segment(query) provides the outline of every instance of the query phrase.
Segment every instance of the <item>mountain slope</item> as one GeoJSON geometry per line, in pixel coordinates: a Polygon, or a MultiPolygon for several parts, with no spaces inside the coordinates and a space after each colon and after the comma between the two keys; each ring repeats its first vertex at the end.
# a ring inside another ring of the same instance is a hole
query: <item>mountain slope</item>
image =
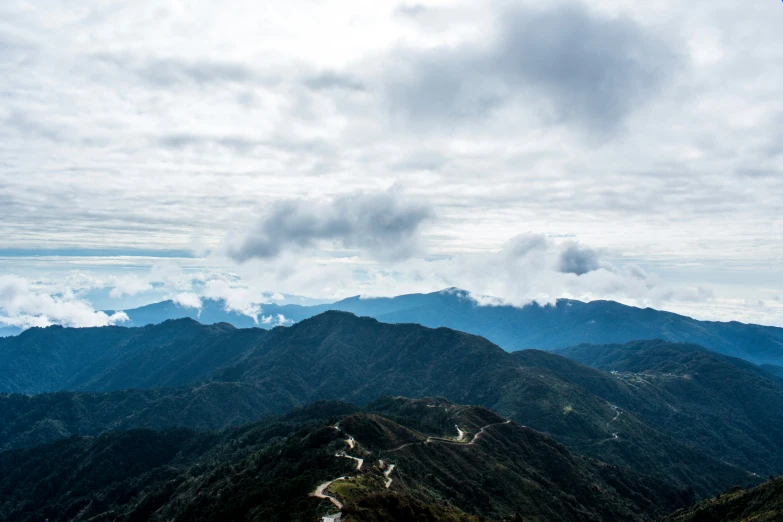
{"type": "Polygon", "coordinates": [[[34,395],[0,395],[0,451],[15,448],[27,448],[76,435],[95,436],[107,431],[143,428],[160,429],[182,426],[200,430],[210,430],[247,423],[280,411],[279,405],[270,406],[270,396],[253,387],[239,383],[210,383],[192,388],[114,391],[107,393],[85,393],[63,392],[34,395]]]}
{"type": "MultiPolygon", "coordinates": [[[[522,423],[550,434],[577,451],[682,485],[692,484],[701,495],[722,488],[718,484],[753,483],[748,459],[739,458],[743,471],[720,462],[721,456],[711,458],[695,447],[684,444],[679,436],[660,431],[632,412],[625,412],[621,419],[614,420],[616,413],[606,399],[552,371],[542,371],[540,364],[520,365],[519,360],[483,339],[442,328],[433,330],[414,325],[391,325],[340,313],[330,312],[302,322],[294,327],[273,331],[263,345],[244,357],[237,364],[217,373],[214,378],[279,388],[287,385],[292,394],[302,393],[307,401],[336,398],[363,404],[374,395],[397,394],[417,397],[429,395],[443,396],[457,402],[480,404],[522,423]]],[[[783,464],[775,460],[755,467],[756,472],[776,469],[783,464]]],[[[759,431],[768,439],[773,437],[775,428],[764,428],[759,431]]],[[[783,419],[776,409],[768,418],[783,419]]]]}
{"type": "Polygon", "coordinates": [[[783,463],[783,383],[758,367],[744,361],[708,352],[697,346],[656,341],[638,341],[621,345],[590,346],[582,345],[559,351],[563,355],[603,370],[615,371],[611,377],[597,372],[591,375],[582,368],[568,364],[548,354],[535,354],[541,365],[550,360],[560,374],[587,387],[620,407],[634,412],[687,443],[697,445],[716,458],[745,466],[763,476],[779,473],[783,463]]]}
{"type": "Polygon", "coordinates": [[[73,438],[29,450],[0,453],[0,519],[8,521],[137,521],[145,520],[171,521],[244,520],[313,521],[321,510],[320,503],[308,497],[313,485],[324,479],[350,470],[348,463],[331,455],[341,443],[340,436],[322,418],[332,419],[335,407],[320,405],[292,418],[271,419],[249,426],[212,433],[200,434],[182,429],[165,431],[139,430],[108,433],[95,438],[73,438]]]}
{"type": "MultiPolygon", "coordinates": [[[[199,360],[215,364],[192,367],[188,374],[196,378],[195,390],[155,390],[158,395],[136,392],[114,395],[109,401],[82,394],[60,402],[56,395],[22,400],[15,396],[0,401],[0,412],[6,403],[6,446],[27,445],[29,441],[50,440],[58,434],[93,434],[103,422],[107,429],[172,426],[166,421],[197,428],[212,427],[253,418],[253,408],[258,407],[258,415],[282,412],[320,399],[338,399],[364,404],[380,395],[442,396],[456,402],[479,404],[550,435],[578,452],[666,480],[680,487],[692,485],[699,495],[708,496],[733,484],[753,484],[755,479],[745,470],[754,468],[748,460],[740,460],[743,469],[720,462],[697,445],[687,444],[629,410],[619,417],[604,396],[537,363],[522,364],[515,357],[482,338],[443,328],[430,329],[415,325],[393,325],[341,312],[328,312],[290,327],[271,330],[237,330],[223,326],[204,327],[187,319],[139,329],[107,329],[109,339],[118,346],[136,346],[144,339],[162,342],[132,349],[132,354],[156,354],[163,362],[187,359],[187,353],[171,335],[181,330],[183,339],[197,339],[196,354],[205,353],[199,360]],[[221,392],[240,382],[236,400],[221,392]],[[203,381],[222,386],[201,387],[203,381]],[[221,357],[205,356],[215,350],[221,357]],[[116,341],[124,334],[129,342],[116,341]],[[216,335],[211,329],[223,329],[216,335]]],[[[164,373],[130,372],[124,354],[116,368],[104,363],[98,375],[80,386],[108,390],[124,387],[165,386],[172,378],[164,373]]],[[[20,338],[50,333],[55,339],[58,329],[38,331],[20,338]]],[[[65,339],[71,339],[73,333],[66,330],[65,339]]]]}
{"type": "Polygon", "coordinates": [[[777,522],[783,519],[783,479],[777,478],[749,490],[745,490],[739,487],[731,489],[712,499],[706,500],[695,505],[681,510],[664,518],[661,522],[777,522]]]}
{"type": "MultiPolygon", "coordinates": [[[[468,441],[442,438],[396,450],[380,450],[390,445],[385,433],[408,433],[421,440],[433,435],[411,430],[378,413],[344,415],[345,405],[321,403],[280,418],[269,419],[244,427],[203,434],[181,429],[161,432],[139,430],[110,433],[94,438],[74,438],[30,450],[0,453],[0,468],[8,471],[0,477],[0,518],[9,522],[38,520],[63,521],[122,521],[283,520],[308,521],[336,509],[333,502],[340,502],[347,520],[413,520],[478,522],[480,516],[498,520],[516,513],[535,520],[613,520],[646,521],[685,505],[691,498],[667,485],[622,469],[572,455],[563,446],[534,431],[509,423],[487,411],[442,404],[444,421],[458,425],[482,419],[489,424],[471,428],[468,441]],[[366,441],[357,434],[374,433],[366,441]],[[389,516],[390,507],[399,513],[389,516]]],[[[419,423],[418,410],[396,409],[397,417],[411,424],[419,423]]]]}
{"type": "MultiPolygon", "coordinates": [[[[654,506],[655,499],[664,496],[666,504],[688,501],[681,493],[668,492],[659,482],[630,473],[622,469],[572,455],[567,449],[533,430],[510,423],[486,410],[474,408],[456,408],[447,404],[440,404],[436,408],[444,411],[453,426],[451,436],[429,436],[425,433],[410,431],[407,442],[399,436],[399,427],[384,417],[364,414],[353,415],[341,421],[339,425],[365,449],[387,462],[395,465],[393,477],[397,478],[391,487],[401,491],[411,490],[420,498],[439,498],[469,513],[497,518],[509,515],[512,509],[523,517],[540,518],[547,520],[644,519],[651,513],[666,512],[666,506],[654,506]],[[457,427],[465,432],[460,440],[457,427]],[[483,419],[475,425],[476,417],[483,419]]],[[[364,484],[358,481],[347,483],[336,483],[332,490],[338,497],[349,501],[364,484]]]]}
{"type": "Polygon", "coordinates": [[[541,306],[535,303],[522,307],[498,306],[480,306],[463,291],[452,289],[447,291],[417,296],[403,296],[390,300],[416,304],[403,309],[392,310],[392,303],[387,303],[380,313],[375,311],[382,307],[376,305],[367,313],[369,299],[351,299],[336,303],[331,307],[363,315],[369,315],[386,322],[413,322],[432,327],[445,326],[480,335],[511,351],[527,348],[551,349],[568,347],[580,343],[604,344],[658,338],[666,340],[695,343],[715,351],[756,362],[783,362],[783,328],[750,325],[734,322],[725,323],[695,320],[678,314],[650,309],[641,309],[610,301],[583,302],[561,299],[554,305],[541,306]]]}
{"type": "MultiPolygon", "coordinates": [[[[759,364],[765,363],[783,365],[783,328],[728,322],[699,321],[682,315],[647,308],[641,309],[610,301],[583,302],[574,300],[560,299],[553,305],[540,306],[534,303],[522,307],[502,306],[481,306],[463,290],[449,289],[440,292],[404,295],[392,298],[368,298],[352,297],[335,303],[315,306],[279,305],[263,305],[263,315],[283,315],[290,320],[299,321],[329,310],[345,311],[391,323],[416,323],[433,328],[447,327],[483,336],[508,351],[530,348],[549,350],[568,347],[581,343],[601,344],[620,343],[636,340],[663,339],[668,341],[695,343],[717,352],[741,358],[759,364]]],[[[196,309],[181,309],[175,314],[171,303],[160,303],[139,309],[126,311],[137,325],[178,317],[195,317],[196,309]],[[155,307],[165,308],[158,314],[155,307]]],[[[223,312],[220,303],[207,303],[199,320],[206,323],[224,321],[240,326],[248,326],[252,320],[223,312]]]]}
{"type": "Polygon", "coordinates": [[[779,366],[768,364],[766,364],[761,366],[763,370],[764,370],[773,375],[779,378],[783,379],[783,366],[779,366]]]}
{"type": "Polygon", "coordinates": [[[141,328],[108,327],[96,328],[64,328],[57,326],[30,329],[15,337],[0,339],[0,392],[15,393],[40,393],[64,390],[82,390],[107,391],[133,387],[142,388],[183,385],[208,377],[214,369],[228,363],[257,344],[268,332],[260,329],[237,329],[225,323],[206,326],[189,319],[184,319],[141,328]]]}

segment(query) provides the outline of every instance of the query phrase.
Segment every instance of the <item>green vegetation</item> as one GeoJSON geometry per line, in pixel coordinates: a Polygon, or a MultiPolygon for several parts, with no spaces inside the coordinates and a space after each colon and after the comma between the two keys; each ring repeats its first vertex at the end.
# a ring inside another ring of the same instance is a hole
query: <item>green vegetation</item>
{"type": "Polygon", "coordinates": [[[536,360],[541,365],[547,365],[564,377],[588,389],[621,408],[631,412],[679,440],[698,447],[709,455],[764,477],[782,472],[783,465],[783,383],[762,369],[744,361],[708,352],[697,346],[656,341],[638,341],[621,345],[594,346],[582,345],[560,351],[562,355],[606,371],[591,372],[583,367],[565,362],[548,354],[524,353],[517,356],[536,360]]]}
{"type": "MultiPolygon", "coordinates": [[[[678,492],[665,484],[623,469],[571,454],[565,447],[530,429],[507,423],[495,416],[474,443],[429,438],[430,442],[420,442],[384,450],[374,449],[391,445],[385,440],[358,440],[372,449],[385,461],[396,465],[393,490],[410,495],[424,502],[454,506],[469,514],[499,519],[517,512],[524,517],[545,520],[590,520],[594,519],[643,520],[668,512],[672,505],[687,503],[690,499],[687,492],[678,492]]],[[[374,415],[355,415],[342,421],[341,425],[352,426],[366,433],[384,433],[384,429],[362,426],[389,422],[374,415]]],[[[486,409],[471,408],[452,415],[452,424],[460,424],[464,418],[483,416],[486,409]]]]}
{"type": "Polygon", "coordinates": [[[85,393],[63,392],[34,395],[0,395],[0,450],[21,447],[25,448],[54,441],[74,435],[97,435],[106,431],[138,428],[165,429],[170,427],[181,426],[202,430],[210,430],[247,423],[278,410],[270,410],[266,396],[253,386],[237,383],[208,383],[197,387],[172,389],[126,390],[103,393],[85,393]]]}
{"type": "Polygon", "coordinates": [[[347,520],[354,522],[485,522],[486,518],[467,515],[452,507],[436,504],[426,504],[408,495],[392,492],[384,492],[369,495],[346,507],[344,511],[347,520]]]}
{"type": "MultiPolygon", "coordinates": [[[[66,368],[58,382],[81,382],[80,386],[106,389],[137,385],[145,389],[104,393],[60,393],[29,397],[17,395],[0,396],[0,444],[5,448],[24,447],[73,435],[96,435],[107,430],[183,426],[203,430],[239,424],[324,399],[343,400],[364,406],[380,396],[444,397],[454,402],[480,405],[551,436],[574,451],[669,482],[676,488],[692,486],[698,496],[708,497],[734,484],[750,486],[761,481],[749,472],[761,475],[783,471],[780,459],[780,391],[783,383],[733,366],[701,366],[700,376],[715,372],[714,382],[732,381],[731,395],[748,398],[726,410],[707,387],[676,387],[685,378],[664,376],[653,385],[613,376],[537,350],[509,354],[482,338],[442,328],[433,330],[416,325],[394,325],[331,311],[288,328],[270,330],[236,330],[223,324],[206,327],[187,319],[139,329],[110,328],[77,330],[56,328],[34,330],[20,336],[19,354],[0,364],[0,373],[18,385],[38,379],[16,364],[44,355],[54,360],[97,353],[102,331],[107,337],[105,355],[78,371],[66,368]],[[153,354],[161,367],[148,367],[143,371],[128,371],[129,361],[153,354]],[[189,376],[196,380],[180,388],[158,388],[172,382],[185,383],[189,376]],[[195,341],[192,358],[186,348],[195,341]]],[[[369,407],[403,427],[447,438],[458,437],[452,422],[427,404],[401,405],[388,398],[369,407]]],[[[483,421],[476,418],[460,428],[471,434],[483,421]]]]}
{"type": "Polygon", "coordinates": [[[0,392],[29,394],[62,391],[110,391],[131,388],[177,387],[205,379],[217,368],[230,362],[254,347],[265,337],[266,331],[258,329],[239,330],[227,324],[202,325],[189,318],[141,328],[108,327],[92,328],[65,328],[58,326],[30,329],[15,337],[0,339],[0,392]]]}
{"type": "MultiPolygon", "coordinates": [[[[689,502],[688,494],[636,473],[571,454],[565,447],[532,430],[504,422],[488,425],[474,443],[433,439],[437,434],[412,431],[376,413],[349,413],[354,408],[342,403],[320,403],[284,416],[266,419],[246,426],[205,433],[184,429],[118,431],[94,437],[75,437],[31,449],[0,452],[0,519],[10,521],[183,521],[232,520],[312,521],[335,508],[326,500],[310,497],[317,485],[341,476],[348,479],[334,482],[327,491],[344,502],[347,520],[398,520],[461,521],[497,520],[517,514],[536,520],[652,520],[689,502]],[[389,448],[402,432],[419,442],[401,449],[389,448]],[[389,490],[379,460],[396,465],[389,490]],[[366,460],[359,471],[354,460],[335,456],[343,450],[366,460]],[[355,437],[355,447],[350,449],[345,441],[349,435],[355,437]],[[357,433],[368,435],[366,443],[357,433]]],[[[440,401],[452,425],[493,415],[481,408],[457,407],[440,401]]],[[[400,419],[410,410],[409,423],[421,422],[415,405],[406,408],[399,397],[393,400],[400,419]]]]}
{"type": "Polygon", "coordinates": [[[773,375],[783,380],[783,366],[767,364],[761,366],[764,370],[773,375]]]}
{"type": "Polygon", "coordinates": [[[665,518],[660,522],[778,522],[783,519],[783,478],[777,478],[749,490],[738,487],[732,488],[715,498],[704,501],[690,507],[680,510],[665,518]]]}
{"type": "MultiPolygon", "coordinates": [[[[733,322],[700,321],[685,316],[649,308],[642,309],[610,301],[584,302],[560,298],[555,304],[542,306],[534,303],[522,307],[504,306],[481,306],[462,290],[452,288],[440,292],[404,295],[391,298],[362,298],[357,296],[330,304],[307,306],[269,304],[264,307],[265,314],[281,314],[297,322],[331,310],[337,310],[374,318],[387,323],[414,323],[433,328],[446,327],[485,337],[508,351],[527,349],[553,350],[583,343],[603,344],[655,339],[695,343],[717,352],[742,358],[757,363],[783,364],[783,328],[733,322]]],[[[195,318],[196,310],[179,308],[169,301],[126,312],[136,326],[189,315],[195,318]]],[[[241,327],[248,326],[249,318],[226,312],[223,305],[206,299],[199,320],[205,323],[225,321],[241,327]]]]}
{"type": "Polygon", "coordinates": [[[234,520],[312,521],[324,506],[307,495],[319,481],[349,471],[348,461],[333,458],[334,451],[342,445],[341,435],[330,425],[340,417],[316,418],[319,409],[330,414],[334,407],[327,406],[289,417],[275,418],[243,427],[202,434],[183,429],[162,431],[137,430],[108,433],[95,438],[72,438],[26,451],[0,452],[0,519],[9,521],[70,520],[116,521],[169,520],[189,521],[234,520]]]}

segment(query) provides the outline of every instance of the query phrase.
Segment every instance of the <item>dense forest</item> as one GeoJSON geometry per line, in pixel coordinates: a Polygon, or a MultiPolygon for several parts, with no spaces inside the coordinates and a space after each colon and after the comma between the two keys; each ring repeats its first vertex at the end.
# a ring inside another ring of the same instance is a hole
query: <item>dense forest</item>
{"type": "Polygon", "coordinates": [[[0,479],[0,515],[5,521],[130,520],[310,520],[335,508],[329,499],[311,496],[321,482],[337,479],[324,492],[344,504],[346,514],[355,514],[354,520],[373,520],[381,506],[400,519],[412,513],[421,520],[496,520],[517,515],[539,519],[595,520],[600,519],[649,520],[692,502],[692,494],[633,472],[574,455],[563,446],[533,430],[516,425],[482,408],[456,406],[442,399],[415,400],[383,398],[363,412],[345,403],[318,403],[293,412],[240,427],[202,433],[186,429],[115,431],[95,437],[74,437],[28,450],[0,452],[0,468],[6,471],[0,479]]]}
{"type": "Polygon", "coordinates": [[[753,486],[763,477],[783,471],[783,438],[780,434],[783,382],[756,366],[691,347],[683,354],[681,345],[655,341],[595,348],[639,360],[631,370],[615,373],[591,368],[560,356],[532,350],[508,353],[482,338],[442,328],[433,330],[416,325],[392,325],[339,312],[329,312],[287,328],[238,330],[226,325],[204,326],[186,319],[143,328],[39,329],[21,335],[15,356],[0,366],[0,376],[33,390],[49,375],[72,376],[46,385],[54,388],[74,381],[77,389],[93,390],[24,395],[0,395],[0,448],[26,447],[72,435],[95,435],[110,429],[189,427],[200,431],[241,424],[320,400],[344,400],[363,406],[380,395],[443,396],[455,402],[481,405],[547,434],[577,452],[664,480],[679,488],[692,486],[699,497],[707,498],[734,485],[753,486]],[[82,360],[82,368],[77,372],[64,365],[38,376],[23,370],[45,356],[54,361],[82,360]],[[655,364],[654,350],[683,356],[674,368],[659,368],[655,364]],[[136,359],[155,359],[154,368],[129,370],[136,359]],[[190,341],[198,339],[188,356],[190,341]],[[182,386],[166,388],[172,382],[182,386]]]}

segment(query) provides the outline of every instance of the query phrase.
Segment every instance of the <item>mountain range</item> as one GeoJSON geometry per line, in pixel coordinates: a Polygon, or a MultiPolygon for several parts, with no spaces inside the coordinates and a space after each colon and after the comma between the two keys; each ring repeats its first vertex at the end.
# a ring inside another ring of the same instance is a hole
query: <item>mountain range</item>
{"type": "Polygon", "coordinates": [[[631,471],[572,454],[566,448],[542,434],[509,421],[483,408],[458,406],[440,399],[384,398],[361,411],[343,403],[319,403],[283,416],[217,432],[197,433],[188,429],[119,431],[92,437],[76,437],[25,451],[0,452],[0,514],[8,522],[43,520],[129,521],[134,520],[171,521],[242,520],[309,521],[338,508],[354,522],[387,520],[476,522],[507,517],[528,520],[612,520],[651,521],[693,501],[689,493],[631,471]]]}
{"type": "Polygon", "coordinates": [[[17,335],[23,331],[22,329],[17,327],[11,326],[0,326],[0,337],[7,337],[17,335]]]}
{"type": "MultiPolygon", "coordinates": [[[[529,304],[521,307],[495,304],[483,305],[464,290],[449,289],[427,294],[412,294],[389,298],[371,298],[353,297],[330,304],[311,306],[266,304],[261,316],[267,318],[268,324],[229,310],[223,301],[203,300],[201,309],[189,308],[167,301],[125,311],[132,327],[159,323],[169,319],[189,317],[205,324],[226,322],[241,328],[257,326],[267,329],[281,320],[296,322],[330,310],[344,311],[390,323],[415,323],[434,328],[447,327],[482,336],[508,351],[532,348],[547,350],[561,349],[581,343],[604,344],[656,339],[697,344],[711,350],[759,364],[783,365],[783,328],[731,322],[700,321],[678,314],[646,308],[637,308],[610,301],[583,302],[575,300],[561,299],[550,305],[529,304]]],[[[497,299],[482,299],[481,303],[498,303],[497,299]]]]}
{"type": "Polygon", "coordinates": [[[554,438],[576,453],[644,474],[678,489],[689,487],[700,497],[710,496],[736,484],[748,486],[761,482],[761,476],[783,472],[781,427],[782,381],[749,363],[706,351],[700,347],[656,341],[577,350],[620,355],[599,359],[631,361],[617,373],[592,368],[555,354],[530,349],[509,354],[484,338],[444,328],[432,329],[412,324],[390,324],[341,312],[327,312],[291,326],[271,329],[237,329],[227,324],[203,325],[186,318],[140,328],[111,327],[80,329],[55,327],[31,329],[18,336],[0,340],[0,390],[9,394],[0,396],[0,448],[29,447],[75,435],[98,435],[106,431],[142,428],[165,429],[179,425],[205,431],[245,423],[321,400],[345,400],[364,406],[381,395],[441,396],[456,403],[480,405],[554,438]],[[671,367],[658,365],[669,353],[682,358],[671,367]]]}

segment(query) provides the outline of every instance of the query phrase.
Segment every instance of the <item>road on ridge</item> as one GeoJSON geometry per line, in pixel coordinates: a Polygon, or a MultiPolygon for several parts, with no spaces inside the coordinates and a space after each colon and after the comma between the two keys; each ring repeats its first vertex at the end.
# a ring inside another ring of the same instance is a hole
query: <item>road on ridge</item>
{"type": "Polygon", "coordinates": [[[319,485],[310,496],[323,499],[329,500],[333,504],[339,509],[342,509],[343,505],[339,500],[332,496],[325,493],[324,492],[332,483],[341,480],[345,480],[345,477],[339,477],[337,478],[319,485]]]}
{"type": "MultiPolygon", "coordinates": [[[[386,453],[398,451],[407,447],[420,444],[429,444],[433,442],[437,442],[449,444],[462,445],[473,445],[484,432],[487,429],[493,426],[512,423],[509,419],[505,421],[489,424],[480,429],[469,442],[459,441],[437,437],[429,436],[426,440],[422,441],[412,442],[404,444],[390,450],[385,451],[386,453]]],[[[463,432],[458,429],[462,438],[463,432]]]]}

